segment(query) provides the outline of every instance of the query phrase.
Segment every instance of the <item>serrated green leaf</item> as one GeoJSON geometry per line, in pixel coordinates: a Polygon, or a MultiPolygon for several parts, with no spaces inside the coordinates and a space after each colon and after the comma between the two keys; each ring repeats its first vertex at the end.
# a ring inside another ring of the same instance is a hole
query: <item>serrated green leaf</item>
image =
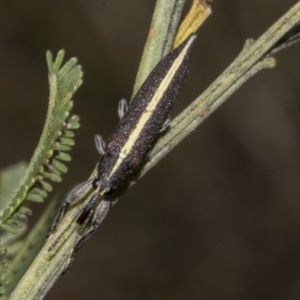
{"type": "Polygon", "coordinates": [[[71,161],[70,155],[62,152],[58,147],[63,143],[59,141],[62,136],[70,140],[66,146],[71,147],[74,143],[72,134],[69,134],[70,129],[75,129],[79,127],[78,117],[69,117],[70,111],[73,106],[72,98],[74,93],[81,84],[83,73],[80,65],[77,65],[77,58],[71,58],[66,64],[61,67],[64,55],[63,50],[58,53],[54,62],[51,52],[47,52],[46,56],[49,73],[49,82],[50,90],[49,103],[46,121],[44,127],[39,143],[24,175],[21,179],[13,180],[14,188],[10,196],[0,197],[4,201],[0,205],[0,227],[7,229],[11,226],[11,232],[16,232],[20,224],[19,220],[13,218],[13,215],[18,209],[25,199],[40,202],[47,196],[47,193],[36,193],[34,189],[36,187],[44,189],[48,191],[52,188],[50,184],[47,185],[45,179],[57,182],[62,181],[61,172],[66,172],[67,168],[61,163],[50,165],[56,158],[60,160],[71,161]],[[75,120],[78,123],[73,126],[68,125],[75,120]],[[67,130],[66,134],[63,133],[67,130]]]}

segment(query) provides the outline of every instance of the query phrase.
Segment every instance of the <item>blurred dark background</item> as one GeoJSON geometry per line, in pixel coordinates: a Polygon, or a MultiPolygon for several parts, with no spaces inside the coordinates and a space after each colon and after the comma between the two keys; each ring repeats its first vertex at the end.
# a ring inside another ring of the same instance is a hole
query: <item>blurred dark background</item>
{"type": "MultiPolygon", "coordinates": [[[[79,253],[71,273],[60,278],[45,299],[129,299],[298,299],[300,295],[300,84],[299,56],[300,44],[276,55],[278,67],[260,73],[250,80],[197,130],[175,149],[119,201],[95,234],[79,253]]],[[[84,69],[84,84],[75,95],[75,113],[80,115],[82,126],[77,132],[72,162],[62,184],[56,186],[57,190],[65,190],[87,179],[98,158],[94,145],[94,134],[99,133],[106,139],[117,124],[117,107],[120,97],[130,98],[133,84],[155,4],[155,0],[42,0],[0,0],[0,134],[1,142],[0,169],[21,160],[29,160],[38,141],[46,114],[48,93],[45,53],[48,48],[55,52],[62,48],[66,49],[67,57],[77,56],[84,69]]],[[[173,112],[174,117],[209,85],[229,64],[240,51],[246,38],[257,38],[297,1],[293,0],[214,0],[214,13],[200,30],[189,78],[173,112]]],[[[34,205],[36,217],[41,206],[34,205]]]]}

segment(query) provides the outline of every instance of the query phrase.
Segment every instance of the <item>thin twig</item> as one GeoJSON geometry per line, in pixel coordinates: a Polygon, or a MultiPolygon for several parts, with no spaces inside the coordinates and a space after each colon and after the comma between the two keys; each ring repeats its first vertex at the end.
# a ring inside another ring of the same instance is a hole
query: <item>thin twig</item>
{"type": "Polygon", "coordinates": [[[9,299],[14,300],[33,300],[43,299],[46,294],[64,270],[68,262],[69,257],[77,238],[77,231],[79,226],[76,222],[76,218],[78,214],[78,210],[82,210],[83,202],[75,208],[77,209],[70,210],[66,215],[56,233],[48,239],[36,258],[11,295],[9,299]],[[58,241],[52,251],[49,250],[57,240],[58,241]]]}
{"type": "Polygon", "coordinates": [[[157,64],[161,58],[169,52],[172,45],[173,41],[180,19],[182,11],[183,6],[186,0],[157,0],[150,28],[144,50],[137,75],[134,87],[133,96],[134,96],[150,73],[157,64]]]}
{"type": "MultiPolygon", "coordinates": [[[[149,161],[140,172],[139,178],[141,177],[188,135],[198,127],[204,120],[207,117],[221,105],[239,86],[234,89],[233,88],[239,81],[241,86],[249,77],[249,74],[255,70],[253,69],[258,62],[262,61],[269,51],[278,41],[282,37],[298,23],[300,19],[300,1],[293,7],[256,41],[246,45],[242,52],[236,59],[214,83],[182,112],[171,122],[169,130],[156,144],[152,149],[149,155],[149,161]]],[[[273,61],[270,66],[274,65],[273,61]]]]}

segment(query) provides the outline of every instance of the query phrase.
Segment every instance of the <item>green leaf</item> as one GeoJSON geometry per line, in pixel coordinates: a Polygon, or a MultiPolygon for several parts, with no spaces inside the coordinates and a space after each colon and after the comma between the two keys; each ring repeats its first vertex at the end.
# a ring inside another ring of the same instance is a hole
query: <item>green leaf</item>
{"type": "Polygon", "coordinates": [[[42,202],[47,196],[47,192],[51,191],[52,187],[49,181],[60,182],[62,179],[62,174],[68,171],[64,161],[71,161],[71,156],[63,151],[69,151],[75,143],[73,139],[74,133],[70,131],[79,128],[79,117],[75,115],[69,117],[73,104],[72,98],[75,91],[81,86],[83,73],[80,65],[77,65],[77,58],[71,58],[66,64],[61,67],[64,56],[64,51],[60,50],[54,62],[52,54],[48,51],[46,56],[49,73],[49,80],[50,92],[48,110],[45,125],[40,140],[26,171],[22,178],[17,180],[14,178],[9,180],[10,182],[9,186],[15,186],[9,197],[5,189],[2,196],[0,188],[0,226],[5,229],[13,233],[17,233],[22,225],[20,222],[22,211],[20,208],[25,199],[37,202],[42,202]]]}

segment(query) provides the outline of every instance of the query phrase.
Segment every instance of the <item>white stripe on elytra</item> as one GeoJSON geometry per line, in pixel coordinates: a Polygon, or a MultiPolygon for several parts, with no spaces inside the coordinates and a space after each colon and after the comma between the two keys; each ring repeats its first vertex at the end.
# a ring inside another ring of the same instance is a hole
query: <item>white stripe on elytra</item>
{"type": "Polygon", "coordinates": [[[164,94],[166,90],[170,84],[178,69],[180,67],[191,44],[195,38],[195,36],[193,36],[175,60],[156,91],[151,100],[142,114],[136,126],[133,130],[127,141],[124,145],[121,150],[118,158],[109,176],[110,178],[113,174],[118,168],[122,163],[124,159],[125,159],[132,149],[135,143],[138,139],[145,125],[150,118],[155,109],[159,103],[164,94]]]}

